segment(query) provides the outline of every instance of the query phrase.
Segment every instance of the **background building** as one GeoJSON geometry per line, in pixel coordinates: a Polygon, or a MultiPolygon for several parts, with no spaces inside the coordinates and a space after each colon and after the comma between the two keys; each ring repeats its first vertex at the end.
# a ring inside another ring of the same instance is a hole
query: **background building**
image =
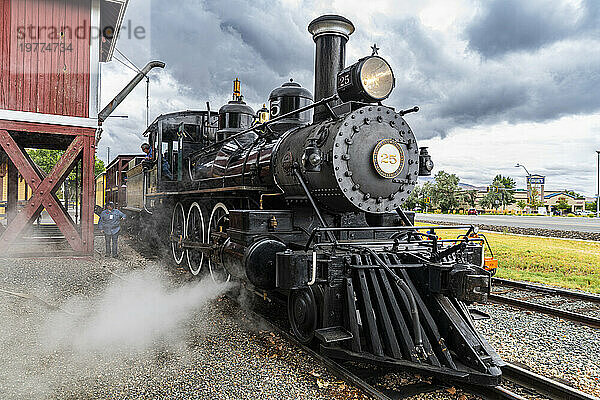
{"type": "MultiPolygon", "coordinates": [[[[558,204],[561,200],[566,202],[570,208],[566,213],[574,213],[585,209],[585,197],[577,197],[567,191],[545,190],[543,198],[539,200],[543,205],[537,210],[529,211],[535,213],[543,213],[550,214],[556,212],[560,212],[558,208],[558,204]]],[[[478,188],[476,198],[476,210],[488,212],[496,211],[505,211],[515,213],[528,212],[527,207],[523,209],[519,205],[528,204],[528,192],[524,189],[518,189],[514,190],[513,194],[515,202],[504,207],[500,205],[496,208],[483,208],[480,204],[481,200],[489,193],[487,189],[478,188]]],[[[472,208],[463,201],[461,208],[467,209],[472,208]]]]}

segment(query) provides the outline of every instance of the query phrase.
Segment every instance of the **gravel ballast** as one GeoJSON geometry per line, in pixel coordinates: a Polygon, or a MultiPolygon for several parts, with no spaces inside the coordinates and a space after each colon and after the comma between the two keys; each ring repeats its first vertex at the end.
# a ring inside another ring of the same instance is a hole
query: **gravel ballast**
{"type": "Polygon", "coordinates": [[[477,327],[504,360],[526,367],[537,373],[560,381],[588,393],[600,396],[600,341],[597,329],[580,325],[542,314],[525,311],[502,305],[478,305],[477,308],[490,315],[492,319],[475,321],[477,327]]]}
{"type": "Polygon", "coordinates": [[[586,315],[590,317],[600,318],[600,304],[595,302],[569,298],[559,295],[546,294],[534,291],[494,285],[493,292],[500,295],[532,303],[580,314],[586,315]]]}

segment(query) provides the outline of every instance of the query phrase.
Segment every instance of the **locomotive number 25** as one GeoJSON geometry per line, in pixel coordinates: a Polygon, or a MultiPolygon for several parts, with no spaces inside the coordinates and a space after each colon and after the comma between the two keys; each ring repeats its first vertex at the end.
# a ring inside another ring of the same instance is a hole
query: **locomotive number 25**
{"type": "Polygon", "coordinates": [[[338,76],[338,88],[342,88],[351,84],[350,73],[345,73],[343,74],[338,76]]]}
{"type": "Polygon", "coordinates": [[[398,159],[396,154],[388,154],[385,153],[381,154],[381,163],[387,163],[393,165],[394,165],[398,163],[398,159]]]}

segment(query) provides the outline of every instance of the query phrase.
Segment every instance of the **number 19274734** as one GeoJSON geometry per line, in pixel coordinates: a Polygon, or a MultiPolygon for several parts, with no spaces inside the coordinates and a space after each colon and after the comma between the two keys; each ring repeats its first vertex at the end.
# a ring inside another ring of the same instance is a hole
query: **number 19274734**
{"type": "Polygon", "coordinates": [[[20,51],[25,52],[41,52],[39,53],[48,52],[58,52],[62,53],[67,52],[73,52],[73,47],[71,43],[70,44],[55,42],[57,43],[47,42],[40,42],[38,43],[19,43],[18,47],[20,51]]]}

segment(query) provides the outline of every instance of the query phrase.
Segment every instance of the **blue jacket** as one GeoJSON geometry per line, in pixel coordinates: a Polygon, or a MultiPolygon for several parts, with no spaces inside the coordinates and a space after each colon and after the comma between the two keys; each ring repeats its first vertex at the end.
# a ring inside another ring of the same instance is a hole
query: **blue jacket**
{"type": "Polygon", "coordinates": [[[105,209],[100,215],[98,226],[99,229],[106,233],[104,234],[113,235],[119,232],[121,228],[120,223],[121,219],[125,219],[126,215],[119,210],[115,209],[111,210],[105,209]]]}

